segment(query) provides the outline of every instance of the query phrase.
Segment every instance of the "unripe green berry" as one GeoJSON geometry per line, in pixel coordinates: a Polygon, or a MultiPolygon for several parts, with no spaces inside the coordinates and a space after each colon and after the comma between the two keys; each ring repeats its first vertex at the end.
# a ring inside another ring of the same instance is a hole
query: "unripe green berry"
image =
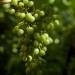
{"type": "Polygon", "coordinates": [[[26,20],[31,21],[29,22],[34,22],[35,21],[35,17],[34,16],[33,17],[31,13],[27,13],[26,16],[26,20]]]}
{"type": "Polygon", "coordinates": [[[38,41],[34,41],[34,46],[39,46],[39,45],[38,41]]]}
{"type": "Polygon", "coordinates": [[[17,33],[19,37],[20,36],[24,34],[24,33],[23,29],[19,29],[17,33]]]}
{"type": "Polygon", "coordinates": [[[28,62],[31,62],[33,58],[32,57],[30,54],[28,57],[28,62]]]}
{"type": "Polygon", "coordinates": [[[29,1],[27,5],[30,7],[31,7],[35,4],[34,3],[33,1],[29,1]]]}
{"type": "Polygon", "coordinates": [[[12,0],[12,4],[16,6],[18,4],[18,0],[12,0]]]}
{"type": "Polygon", "coordinates": [[[26,56],[22,56],[24,57],[22,58],[25,63],[27,61],[27,57],[26,56]]]}
{"type": "Polygon", "coordinates": [[[25,13],[20,13],[19,16],[21,19],[25,18],[25,13]]]}
{"type": "Polygon", "coordinates": [[[30,65],[32,68],[33,69],[37,68],[38,64],[36,62],[32,62],[30,65]]]}
{"type": "Polygon", "coordinates": [[[53,30],[54,28],[54,23],[50,22],[52,23],[50,23],[47,25],[47,29],[48,29],[51,30],[49,29],[53,30]]]}
{"type": "Polygon", "coordinates": [[[54,0],[49,0],[49,3],[52,4],[56,1],[54,0]]]}
{"type": "Polygon", "coordinates": [[[29,0],[23,0],[24,5],[25,4],[28,4],[29,0]]]}
{"type": "Polygon", "coordinates": [[[35,29],[33,30],[37,30],[38,29],[37,25],[36,25],[31,26],[35,29]]]}
{"type": "Polygon", "coordinates": [[[42,50],[47,51],[47,47],[43,46],[45,47],[42,47],[42,50]]]}
{"type": "Polygon", "coordinates": [[[18,49],[17,51],[17,48],[12,48],[12,52],[14,53],[17,53],[18,49]]]}
{"type": "Polygon", "coordinates": [[[49,36],[47,33],[44,33],[45,38],[47,39],[49,36]]]}
{"type": "Polygon", "coordinates": [[[41,34],[40,40],[43,41],[47,40],[46,39],[45,35],[43,34],[41,34]]]}
{"type": "Polygon", "coordinates": [[[40,40],[40,34],[36,32],[33,34],[33,35],[36,40],[40,40]]]}
{"type": "Polygon", "coordinates": [[[29,74],[31,69],[29,68],[31,67],[27,67],[26,72],[26,74],[29,74]]]}
{"type": "Polygon", "coordinates": [[[15,15],[17,17],[19,17],[20,13],[21,12],[16,12],[15,15]]]}
{"type": "Polygon", "coordinates": [[[19,2],[19,7],[23,7],[24,5],[24,3],[23,2],[19,2]]]}
{"type": "Polygon", "coordinates": [[[26,29],[28,34],[33,34],[34,31],[33,27],[27,27],[26,29]]]}
{"type": "Polygon", "coordinates": [[[22,45],[21,47],[21,51],[26,51],[27,50],[27,46],[26,45],[22,45]]]}
{"type": "Polygon", "coordinates": [[[37,48],[35,48],[33,52],[34,55],[38,55],[39,53],[39,49],[37,48]]]}
{"type": "Polygon", "coordinates": [[[59,42],[60,42],[58,38],[57,37],[54,41],[55,44],[59,44],[59,42]]]}
{"type": "Polygon", "coordinates": [[[40,53],[38,53],[42,56],[46,55],[45,54],[45,51],[44,50],[40,50],[40,53]]]}
{"type": "Polygon", "coordinates": [[[15,26],[13,30],[14,34],[15,33],[19,30],[19,26],[15,26]]]}
{"type": "Polygon", "coordinates": [[[50,44],[50,40],[48,39],[47,38],[44,42],[45,45],[49,45],[50,44]]]}
{"type": "Polygon", "coordinates": [[[55,20],[54,23],[56,26],[59,26],[59,21],[57,20],[55,20]]]}
{"type": "Polygon", "coordinates": [[[16,13],[15,12],[15,9],[9,9],[9,13],[12,14],[16,13]]]}
{"type": "Polygon", "coordinates": [[[35,19],[38,19],[39,17],[40,16],[36,13],[37,14],[34,14],[35,19]]]}
{"type": "Polygon", "coordinates": [[[43,11],[39,11],[39,15],[42,16],[46,15],[45,14],[45,12],[43,11]]]}

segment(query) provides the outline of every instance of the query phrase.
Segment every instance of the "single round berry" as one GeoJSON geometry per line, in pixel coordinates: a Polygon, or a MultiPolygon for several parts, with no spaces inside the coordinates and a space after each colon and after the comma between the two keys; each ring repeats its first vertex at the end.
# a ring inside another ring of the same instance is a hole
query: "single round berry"
{"type": "Polygon", "coordinates": [[[37,32],[36,31],[33,35],[36,40],[40,40],[40,34],[37,32]]]}
{"type": "Polygon", "coordinates": [[[12,0],[12,4],[16,6],[18,4],[18,0],[12,0]]]}
{"type": "Polygon", "coordinates": [[[26,74],[29,74],[31,70],[30,67],[27,67],[26,72],[26,74]]]}
{"type": "Polygon", "coordinates": [[[32,57],[30,54],[28,57],[28,62],[31,62],[33,58],[32,57]]]}
{"type": "Polygon", "coordinates": [[[46,39],[45,35],[43,34],[41,34],[40,40],[43,41],[47,40],[46,39]]]}
{"type": "Polygon", "coordinates": [[[38,13],[34,14],[35,19],[38,19],[39,17],[38,13]]]}
{"type": "Polygon", "coordinates": [[[43,46],[45,47],[42,47],[42,50],[47,51],[47,47],[43,46]]]}
{"type": "Polygon", "coordinates": [[[18,6],[21,7],[25,6],[24,5],[24,3],[23,2],[19,2],[18,6]]]}
{"type": "Polygon", "coordinates": [[[39,49],[37,48],[35,48],[33,52],[34,55],[38,55],[39,53],[39,49]]]}
{"type": "Polygon", "coordinates": [[[15,9],[9,9],[9,13],[12,14],[16,13],[15,12],[15,9]]]}
{"type": "Polygon", "coordinates": [[[40,53],[38,53],[42,56],[46,55],[45,54],[45,51],[44,50],[40,50],[40,53]]]}
{"type": "Polygon", "coordinates": [[[47,33],[44,33],[45,38],[47,39],[49,36],[47,33]]]}
{"type": "Polygon", "coordinates": [[[32,34],[34,31],[33,27],[27,27],[26,29],[28,34],[32,34]]]}
{"type": "Polygon", "coordinates": [[[17,33],[19,37],[20,36],[24,34],[24,33],[23,29],[19,29],[17,33]]]}
{"type": "Polygon", "coordinates": [[[28,4],[29,0],[23,0],[24,5],[25,4],[28,4]]]}
{"type": "Polygon", "coordinates": [[[34,3],[33,1],[29,1],[27,5],[30,7],[31,7],[35,4],[34,3]]]}
{"type": "Polygon", "coordinates": [[[15,26],[13,30],[14,34],[15,33],[19,30],[19,26],[15,26]]]}
{"type": "Polygon", "coordinates": [[[34,41],[34,46],[37,46],[35,47],[39,46],[39,45],[38,41],[34,41]]]}
{"type": "Polygon", "coordinates": [[[22,54],[23,58],[22,58],[25,63],[27,61],[27,57],[23,55],[22,54]]]}
{"type": "Polygon", "coordinates": [[[42,16],[46,15],[45,14],[45,12],[43,11],[39,11],[39,15],[42,16]]]}
{"type": "Polygon", "coordinates": [[[56,20],[54,22],[56,26],[59,26],[59,22],[60,21],[56,20]]]}
{"type": "Polygon", "coordinates": [[[22,45],[21,47],[21,51],[26,51],[27,50],[27,46],[26,45],[22,45]]]}

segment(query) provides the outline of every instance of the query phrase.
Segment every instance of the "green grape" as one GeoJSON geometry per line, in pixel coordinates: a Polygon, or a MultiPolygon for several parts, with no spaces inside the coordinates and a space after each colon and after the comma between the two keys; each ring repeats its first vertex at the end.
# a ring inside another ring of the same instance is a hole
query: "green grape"
{"type": "Polygon", "coordinates": [[[15,12],[15,16],[18,17],[19,17],[20,13],[21,12],[15,12]]]}
{"type": "Polygon", "coordinates": [[[33,27],[35,31],[38,29],[38,26],[36,25],[31,26],[33,27]]]}
{"type": "Polygon", "coordinates": [[[51,44],[50,43],[50,41],[51,40],[48,39],[44,40],[44,44],[47,45],[51,44]]]}
{"type": "Polygon", "coordinates": [[[57,20],[55,20],[54,23],[56,26],[59,26],[59,21],[57,20]]]}
{"type": "Polygon", "coordinates": [[[50,23],[47,25],[47,29],[50,29],[48,30],[52,29],[53,31],[54,27],[54,23],[50,22],[52,23],[50,23]]]}
{"type": "Polygon", "coordinates": [[[19,30],[19,26],[15,26],[13,30],[14,34],[15,33],[19,30]]]}
{"type": "Polygon", "coordinates": [[[49,3],[53,4],[55,1],[56,0],[49,0],[49,3]]]}
{"type": "Polygon", "coordinates": [[[31,22],[34,22],[35,21],[35,17],[34,16],[33,17],[31,13],[27,13],[26,15],[26,19],[31,22]]]}
{"type": "Polygon", "coordinates": [[[33,35],[36,40],[40,40],[40,34],[36,32],[33,34],[33,35]]]}
{"type": "Polygon", "coordinates": [[[27,67],[26,72],[26,74],[29,74],[31,69],[29,68],[31,67],[27,67]]]}
{"type": "Polygon", "coordinates": [[[2,46],[0,46],[0,52],[3,53],[4,51],[4,47],[2,46]]]}
{"type": "Polygon", "coordinates": [[[40,11],[41,10],[37,9],[34,11],[38,14],[40,11]]]}
{"type": "Polygon", "coordinates": [[[55,45],[56,44],[60,44],[58,43],[60,42],[58,38],[54,40],[55,45]]]}
{"type": "Polygon", "coordinates": [[[42,56],[46,55],[45,54],[45,51],[44,50],[40,50],[39,54],[42,56]]]}
{"type": "Polygon", "coordinates": [[[50,36],[46,33],[44,33],[44,36],[47,38],[50,36]]]}
{"type": "Polygon", "coordinates": [[[18,47],[21,47],[24,40],[24,37],[22,37],[18,39],[18,47]]]}
{"type": "Polygon", "coordinates": [[[16,6],[18,4],[18,0],[12,0],[12,4],[16,6]]]}
{"type": "Polygon", "coordinates": [[[22,58],[25,63],[27,61],[27,57],[25,55],[24,57],[22,53],[23,58],[22,58]]]}
{"type": "Polygon", "coordinates": [[[30,54],[28,57],[28,62],[31,62],[33,58],[32,57],[30,54]]]}
{"type": "Polygon", "coordinates": [[[35,4],[34,3],[33,1],[29,1],[27,5],[30,7],[31,7],[35,4]]]}
{"type": "Polygon", "coordinates": [[[15,13],[15,9],[10,9],[9,12],[10,14],[14,14],[15,13]]]}
{"type": "Polygon", "coordinates": [[[25,13],[19,13],[19,17],[22,19],[25,18],[25,13]]]}
{"type": "Polygon", "coordinates": [[[24,5],[25,4],[28,4],[29,0],[23,0],[24,5]]]}
{"type": "Polygon", "coordinates": [[[15,53],[19,52],[18,51],[18,49],[16,48],[12,48],[12,52],[15,53]]]}
{"type": "Polygon", "coordinates": [[[34,46],[37,46],[35,47],[39,46],[39,45],[38,41],[34,41],[34,46]]]}
{"type": "Polygon", "coordinates": [[[53,43],[53,39],[50,37],[48,38],[50,42],[50,44],[53,43]]]}
{"type": "Polygon", "coordinates": [[[33,34],[34,31],[33,27],[27,27],[26,29],[28,34],[33,34]]]}
{"type": "Polygon", "coordinates": [[[43,46],[45,47],[42,47],[42,50],[47,51],[47,47],[43,46]]]}
{"type": "Polygon", "coordinates": [[[13,48],[17,48],[17,44],[15,42],[12,46],[13,48]]]}
{"type": "Polygon", "coordinates": [[[39,15],[42,16],[46,15],[45,14],[45,12],[43,11],[39,11],[39,15]]]}
{"type": "MultiPolygon", "coordinates": [[[[55,14],[51,12],[53,11],[46,11],[45,2],[43,5],[43,2],[37,3],[39,1],[37,0],[38,1],[35,0],[35,4],[34,6],[34,1],[32,0],[33,1],[29,0],[12,0],[12,3],[10,4],[13,10],[9,10],[10,12],[8,13],[15,15],[16,17],[16,22],[14,23],[17,23],[13,30],[15,34],[16,32],[18,36],[18,42],[17,46],[14,46],[13,47],[13,52],[15,52],[16,54],[17,48],[18,46],[19,52],[20,50],[19,54],[22,60],[26,63],[25,65],[26,69],[26,73],[29,75],[30,75],[31,72],[31,75],[38,75],[36,74],[40,75],[42,73],[40,73],[39,66],[42,65],[43,61],[42,56],[44,56],[46,51],[47,51],[47,45],[52,44],[53,42],[53,40],[50,36],[49,38],[48,31],[46,30],[50,30],[51,32],[50,31],[51,34],[49,35],[52,35],[52,31],[54,31],[54,25],[57,25],[55,26],[59,25],[59,21],[54,19],[58,18],[57,17],[55,18],[51,15],[55,14]],[[37,5],[39,4],[41,3],[40,8],[37,5]],[[48,13],[52,14],[48,16],[48,13]],[[45,11],[43,11],[44,8],[45,11]],[[37,7],[38,9],[36,9],[37,7]],[[40,9],[42,10],[38,10],[40,9]],[[38,73],[37,71],[38,71],[39,71],[38,73]],[[53,21],[54,20],[56,21],[53,21]]],[[[49,2],[52,3],[55,1],[53,0],[53,2],[51,2],[51,0],[49,0],[49,2]]],[[[54,41],[54,42],[58,42],[56,41],[58,40],[54,41]]],[[[50,4],[49,6],[51,6],[50,4]]]]}
{"type": "Polygon", "coordinates": [[[24,5],[24,3],[23,2],[19,2],[18,6],[21,7],[25,6],[24,5]]]}
{"type": "Polygon", "coordinates": [[[33,69],[37,68],[38,64],[36,62],[32,62],[30,65],[32,69],[33,69]]]}
{"type": "Polygon", "coordinates": [[[22,45],[21,47],[21,51],[26,51],[27,50],[27,46],[26,45],[22,45]]]}
{"type": "Polygon", "coordinates": [[[33,52],[34,55],[38,55],[39,53],[39,49],[37,48],[35,48],[33,52]]]}
{"type": "Polygon", "coordinates": [[[39,17],[38,13],[35,13],[34,15],[35,19],[39,19],[39,17]]]}
{"type": "Polygon", "coordinates": [[[17,33],[19,37],[20,36],[24,34],[24,31],[21,29],[19,29],[17,33]]]}
{"type": "Polygon", "coordinates": [[[41,34],[40,39],[41,41],[45,41],[46,39],[45,35],[43,34],[41,34]]]}

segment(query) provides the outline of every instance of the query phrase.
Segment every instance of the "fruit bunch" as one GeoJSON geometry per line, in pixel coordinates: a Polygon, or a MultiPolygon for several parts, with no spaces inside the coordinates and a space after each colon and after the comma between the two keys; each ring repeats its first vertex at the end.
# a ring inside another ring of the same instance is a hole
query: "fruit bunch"
{"type": "Polygon", "coordinates": [[[28,75],[32,74],[30,75],[35,75],[35,74],[37,75],[42,74],[41,69],[41,65],[44,61],[44,63],[46,62],[43,58],[44,55],[46,54],[47,48],[48,45],[53,43],[53,40],[51,36],[50,38],[48,31],[51,30],[51,32],[54,28],[54,26],[58,26],[59,25],[59,21],[56,19],[57,15],[51,15],[52,18],[49,17],[51,16],[48,16],[48,12],[47,14],[45,10],[44,12],[45,4],[40,5],[42,6],[42,9],[37,9],[35,3],[35,1],[23,0],[12,0],[10,6],[6,12],[7,12],[11,15],[14,15],[16,18],[17,23],[14,28],[13,31],[13,33],[17,34],[18,39],[19,37],[18,42],[16,46],[17,47],[19,51],[18,51],[21,58],[25,63],[26,71],[26,72],[28,75]],[[49,19],[51,19],[51,20],[50,22],[49,19]],[[35,69],[35,73],[34,71],[35,69]]]}

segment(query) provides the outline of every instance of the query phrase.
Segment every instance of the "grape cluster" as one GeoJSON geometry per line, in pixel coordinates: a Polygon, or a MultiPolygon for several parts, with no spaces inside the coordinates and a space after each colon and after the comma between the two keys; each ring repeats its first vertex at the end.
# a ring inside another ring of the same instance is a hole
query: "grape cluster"
{"type": "MultiPolygon", "coordinates": [[[[19,50],[19,54],[21,58],[25,63],[26,69],[26,73],[30,75],[30,74],[33,75],[40,75],[38,74],[42,72],[40,70],[37,74],[37,69],[39,68],[39,64],[43,61],[45,62],[43,58],[42,57],[46,54],[47,48],[48,45],[53,43],[53,40],[49,35],[47,31],[48,30],[52,28],[53,30],[54,26],[54,23],[56,24],[55,25],[59,25],[59,21],[57,20],[56,20],[53,22],[48,23],[50,24],[46,24],[44,21],[45,11],[38,9],[35,8],[35,6],[34,1],[24,0],[12,0],[11,5],[11,6],[8,11],[10,14],[15,15],[15,16],[17,19],[17,25],[14,27],[13,32],[16,33],[19,38],[17,46],[19,50]],[[34,71],[35,69],[35,73],[34,71]]],[[[12,48],[16,49],[15,47],[12,48]]]]}

